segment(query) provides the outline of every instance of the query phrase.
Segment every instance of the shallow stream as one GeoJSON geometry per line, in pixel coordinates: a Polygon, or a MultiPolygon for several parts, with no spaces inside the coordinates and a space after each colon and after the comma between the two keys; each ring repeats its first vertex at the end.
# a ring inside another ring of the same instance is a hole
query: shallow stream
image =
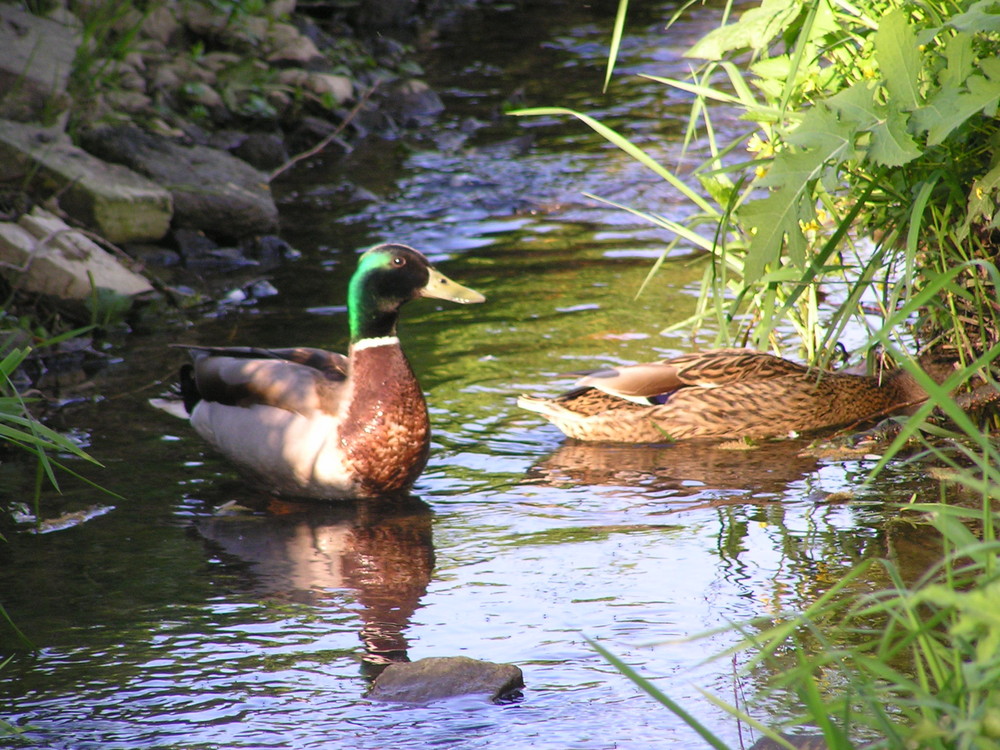
{"type": "MultiPolygon", "coordinates": [[[[661,329],[691,315],[703,267],[696,262],[671,264],[635,295],[669,236],[583,193],[678,217],[688,209],[662,182],[576,122],[503,116],[505,104],[570,106],[620,126],[669,164],[683,163],[681,139],[688,106],[635,74],[684,76],[683,47],[713,23],[713,15],[663,31],[671,6],[653,7],[631,21],[612,91],[599,93],[614,3],[587,9],[572,3],[558,9],[514,7],[475,14],[444,34],[422,62],[448,109],[435,125],[304,163],[277,185],[285,238],[303,254],[275,270],[239,278],[270,282],[278,293],[211,307],[189,327],[174,321],[133,333],[114,347],[114,363],[59,418],[105,466],[102,470],[65,458],[66,464],[121,496],[114,498],[71,478],[42,502],[46,517],[80,513],[48,534],[13,531],[0,546],[0,602],[41,651],[19,656],[0,670],[0,716],[28,729],[22,739],[0,739],[0,746],[96,750],[147,748],[471,748],[632,749],[701,747],[694,733],[605,662],[586,641],[593,638],[618,654],[727,740],[739,743],[738,726],[699,692],[702,688],[730,702],[738,692],[761,721],[780,718],[784,707],[754,702],[755,678],[734,675],[731,661],[703,662],[735,641],[729,634],[691,642],[685,638],[725,624],[809,603],[862,558],[888,554],[909,570],[921,570],[934,547],[919,531],[896,523],[885,505],[924,486],[911,468],[891,467],[875,485],[861,486],[873,462],[806,459],[794,441],[743,452],[695,446],[640,447],[576,445],[513,403],[520,392],[553,394],[573,382],[569,372],[604,364],[660,358],[709,343],[713,333],[660,335],[661,329]],[[272,504],[258,513],[224,512],[233,503],[257,507],[263,502],[185,424],[148,407],[184,359],[169,342],[346,347],[345,288],[359,249],[387,240],[406,242],[426,252],[447,275],[486,294],[486,305],[463,308],[421,300],[405,309],[400,334],[430,404],[435,439],[430,464],[409,503],[272,504]],[[405,657],[462,655],[520,665],[527,683],[522,699],[504,706],[465,700],[411,708],[370,703],[364,696],[373,664],[405,657]]],[[[29,499],[35,479],[30,463],[0,465],[3,503],[29,499]]]]}

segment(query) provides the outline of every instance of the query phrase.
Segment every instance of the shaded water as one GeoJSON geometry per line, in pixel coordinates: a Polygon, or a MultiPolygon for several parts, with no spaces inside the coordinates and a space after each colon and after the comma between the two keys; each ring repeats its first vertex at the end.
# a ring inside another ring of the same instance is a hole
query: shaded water
{"type": "MultiPolygon", "coordinates": [[[[107,467],[100,472],[68,459],[67,464],[122,496],[115,499],[73,480],[44,500],[45,516],[88,509],[90,520],[47,534],[10,531],[0,549],[0,597],[20,628],[41,648],[36,656],[21,654],[0,671],[2,717],[31,729],[11,746],[58,748],[648,748],[699,746],[691,731],[608,666],[584,641],[592,637],[619,654],[728,740],[737,741],[737,727],[698,693],[701,687],[731,701],[736,684],[729,662],[701,664],[732,641],[727,635],[687,644],[678,639],[733,621],[809,602],[861,558],[889,554],[914,571],[932,551],[917,531],[894,524],[882,506],[920,488],[919,478],[898,467],[848,502],[827,501],[832,492],[857,490],[871,464],[803,458],[794,442],[743,452],[694,446],[642,447],[576,445],[513,405],[519,391],[553,393],[572,382],[564,373],[604,362],[637,361],[689,350],[696,340],[656,332],[691,313],[700,266],[673,265],[633,298],[666,237],[626,215],[582,197],[585,191],[677,217],[685,209],[672,192],[577,124],[516,120],[499,115],[504,100],[572,106],[614,122],[634,122],[638,139],[675,164],[686,103],[668,102],[632,74],[682,75],[678,53],[696,29],[662,31],[665,7],[633,22],[613,93],[598,94],[612,10],[566,9],[557,21],[543,8],[481,14],[445,36],[425,63],[449,110],[438,124],[392,142],[373,143],[305,165],[278,187],[286,236],[304,255],[267,275],[280,294],[213,310],[188,328],[172,321],[132,335],[113,352],[121,357],[94,385],[101,398],[68,406],[60,415],[107,467]],[[404,311],[401,336],[429,400],[435,433],[432,459],[410,503],[272,504],[256,513],[224,512],[231,500],[254,508],[265,504],[183,424],[147,407],[182,360],[169,341],[346,347],[344,293],[358,248],[389,239],[411,243],[429,254],[448,275],[487,294],[486,306],[459,308],[420,301],[404,311]],[[522,701],[500,706],[461,701],[414,709],[372,704],[363,698],[374,663],[407,657],[463,655],[521,665],[527,685],[522,701]]],[[[0,465],[4,503],[29,497],[34,478],[22,463],[0,465]]],[[[781,707],[750,704],[757,719],[781,714],[781,707]]]]}

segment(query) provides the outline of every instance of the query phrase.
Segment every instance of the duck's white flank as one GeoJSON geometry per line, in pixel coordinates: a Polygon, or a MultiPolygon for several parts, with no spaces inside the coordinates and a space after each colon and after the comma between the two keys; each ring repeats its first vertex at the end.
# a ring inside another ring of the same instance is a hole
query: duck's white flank
{"type": "Polygon", "coordinates": [[[366,349],[387,346],[398,346],[400,342],[397,336],[385,336],[383,337],[376,337],[360,339],[351,346],[352,351],[361,351],[366,349]]]}
{"type": "Polygon", "coordinates": [[[312,414],[307,417],[275,407],[256,405],[247,408],[200,401],[191,414],[191,423],[201,436],[250,472],[265,479],[267,484],[280,490],[331,497],[349,495],[356,487],[345,469],[345,457],[336,439],[337,419],[331,415],[312,414]]]}

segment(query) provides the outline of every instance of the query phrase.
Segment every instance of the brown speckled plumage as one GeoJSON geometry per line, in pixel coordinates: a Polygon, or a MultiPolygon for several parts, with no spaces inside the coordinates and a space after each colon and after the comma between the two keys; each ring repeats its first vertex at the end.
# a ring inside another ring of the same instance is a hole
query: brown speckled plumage
{"type": "Polygon", "coordinates": [[[429,454],[430,429],[425,399],[399,346],[368,349],[356,355],[353,362],[354,377],[358,383],[339,431],[339,439],[349,468],[360,480],[361,493],[365,495],[381,495],[398,493],[410,487],[423,470],[429,454]]]}
{"type": "MultiPolygon", "coordinates": [[[[928,396],[913,377],[899,369],[877,377],[816,370],[764,353],[738,349],[718,349],[653,363],[600,372],[583,379],[577,389],[548,400],[523,396],[518,402],[521,407],[540,413],[569,436],[580,440],[653,443],[694,438],[763,438],[843,427],[873,421],[924,401],[928,396]],[[630,399],[652,399],[653,403],[638,403],[630,399]]],[[[949,364],[925,363],[924,367],[935,381],[942,382],[953,369],[949,364]]]]}

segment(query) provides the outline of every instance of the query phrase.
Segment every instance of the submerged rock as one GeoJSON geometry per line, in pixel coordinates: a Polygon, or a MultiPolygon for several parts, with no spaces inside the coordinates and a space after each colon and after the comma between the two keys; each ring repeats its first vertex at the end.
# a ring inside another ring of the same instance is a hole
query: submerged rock
{"type": "MultiPolygon", "coordinates": [[[[829,750],[829,745],[826,741],[823,735],[811,734],[813,735],[791,735],[781,734],[782,739],[798,750],[829,750]]],[[[786,750],[785,746],[767,737],[760,739],[751,746],[749,750],[786,750]]],[[[857,747],[864,748],[869,747],[869,742],[857,747]]]]}
{"type": "Polygon", "coordinates": [[[413,703],[426,703],[464,695],[482,695],[492,702],[515,696],[524,685],[522,672],[517,666],[510,664],[500,664],[463,657],[429,657],[415,662],[390,664],[376,679],[367,697],[379,701],[413,703]]]}

